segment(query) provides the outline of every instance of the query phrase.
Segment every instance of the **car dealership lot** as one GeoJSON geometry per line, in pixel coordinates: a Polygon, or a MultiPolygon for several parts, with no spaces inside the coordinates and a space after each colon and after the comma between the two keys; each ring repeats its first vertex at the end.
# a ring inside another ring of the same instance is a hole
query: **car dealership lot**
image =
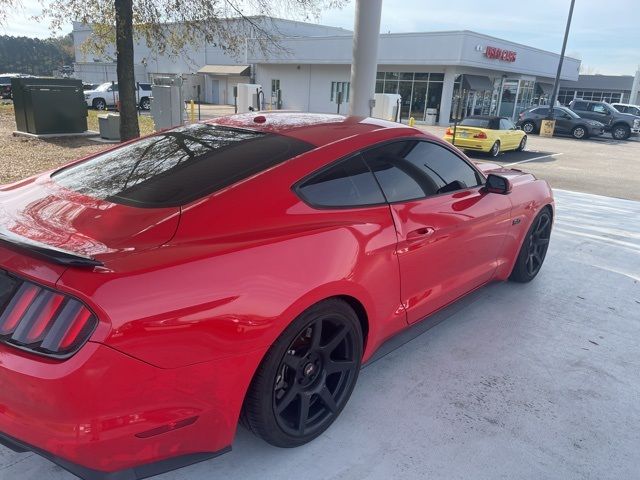
{"type": "MultiPolygon", "coordinates": [[[[584,140],[578,140],[568,137],[560,137],[546,138],[535,134],[528,136],[527,152],[504,152],[495,159],[481,153],[467,151],[467,155],[474,160],[485,161],[492,161],[531,172],[540,178],[546,179],[553,188],[558,188],[620,198],[640,200],[640,137],[634,135],[628,141],[615,141],[609,134],[584,140]]],[[[442,138],[446,129],[442,127],[420,127],[442,138]]]]}
{"type": "MultiPolygon", "coordinates": [[[[232,453],[156,478],[164,480],[219,478],[240,479],[286,478],[331,479],[390,478],[431,478],[610,479],[633,478],[640,469],[638,454],[640,409],[637,399],[640,394],[640,352],[636,346],[640,330],[640,224],[629,220],[640,217],[640,202],[561,191],[556,191],[557,218],[547,259],[539,277],[527,285],[508,283],[487,286],[437,318],[446,320],[364,368],[353,397],[336,423],[319,439],[298,449],[276,449],[240,429],[232,453]]],[[[0,479],[69,480],[74,477],[34,454],[16,454],[0,446],[0,479]]]]}

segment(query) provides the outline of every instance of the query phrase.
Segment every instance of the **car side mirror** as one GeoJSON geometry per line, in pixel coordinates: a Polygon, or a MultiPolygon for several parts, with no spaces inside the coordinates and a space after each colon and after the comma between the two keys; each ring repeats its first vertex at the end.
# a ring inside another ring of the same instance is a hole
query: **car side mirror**
{"type": "Polygon", "coordinates": [[[520,125],[518,125],[513,128],[516,130],[520,130],[522,129],[520,125]]]}
{"type": "Polygon", "coordinates": [[[510,181],[506,178],[498,175],[492,174],[488,174],[484,188],[487,193],[494,193],[506,195],[511,192],[511,185],[510,181]]]}

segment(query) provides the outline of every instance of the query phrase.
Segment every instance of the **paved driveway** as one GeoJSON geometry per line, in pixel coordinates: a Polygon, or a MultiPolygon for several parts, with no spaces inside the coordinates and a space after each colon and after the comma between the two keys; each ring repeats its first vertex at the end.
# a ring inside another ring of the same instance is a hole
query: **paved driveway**
{"type": "MultiPolygon", "coordinates": [[[[507,283],[488,286],[462,302],[443,322],[363,369],[352,399],[337,422],[321,438],[301,448],[285,450],[271,447],[240,429],[233,453],[161,476],[157,480],[348,479],[532,479],[575,479],[614,480],[638,478],[640,467],[640,347],[640,203],[557,190],[558,214],[547,261],[537,280],[527,285],[507,283]]],[[[72,476],[34,454],[16,454],[0,446],[0,480],[72,480],[72,476]]]]}

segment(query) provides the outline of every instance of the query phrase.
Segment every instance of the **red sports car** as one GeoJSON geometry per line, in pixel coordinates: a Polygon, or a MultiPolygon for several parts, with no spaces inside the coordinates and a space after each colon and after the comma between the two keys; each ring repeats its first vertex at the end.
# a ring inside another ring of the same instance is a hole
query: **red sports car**
{"type": "Polygon", "coordinates": [[[113,148],[59,169],[0,188],[0,442],[16,450],[36,452],[85,479],[140,479],[229,451],[239,421],[272,445],[290,447],[304,444],[324,432],[344,408],[355,385],[360,368],[386,340],[489,281],[511,279],[525,283],[537,275],[545,258],[554,214],[552,193],[547,183],[521,171],[487,163],[473,164],[456,148],[416,129],[378,120],[327,115],[272,113],[234,116],[166,131],[113,148]]]}

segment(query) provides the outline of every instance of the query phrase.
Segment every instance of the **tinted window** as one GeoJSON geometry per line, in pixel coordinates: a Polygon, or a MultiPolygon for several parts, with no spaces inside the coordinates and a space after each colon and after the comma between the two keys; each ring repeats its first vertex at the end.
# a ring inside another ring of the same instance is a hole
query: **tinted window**
{"type": "Polygon", "coordinates": [[[541,115],[544,116],[548,115],[549,111],[549,108],[536,108],[531,112],[537,115],[541,115]]]}
{"type": "Polygon", "coordinates": [[[459,125],[466,126],[482,128],[490,128],[490,120],[488,119],[469,118],[465,118],[459,125]]]}
{"type": "Polygon", "coordinates": [[[319,173],[298,187],[298,192],[306,201],[315,206],[332,207],[346,207],[361,206],[385,203],[385,199],[373,175],[359,154],[329,168],[319,173]]]}
{"type": "Polygon", "coordinates": [[[587,103],[585,102],[575,102],[573,105],[573,109],[576,110],[587,110],[587,103]]]}
{"type": "Polygon", "coordinates": [[[144,83],[140,83],[139,86],[141,90],[150,91],[151,89],[151,84],[144,83]]]}
{"type": "Polygon", "coordinates": [[[407,150],[411,148],[412,142],[398,142],[371,149],[364,153],[366,162],[374,173],[383,191],[386,198],[389,202],[397,202],[420,198],[434,194],[437,189],[434,184],[412,165],[403,159],[407,150]]]}
{"type": "Polygon", "coordinates": [[[65,187],[93,197],[140,207],[157,207],[182,205],[230,185],[314,148],[305,142],[278,135],[206,124],[194,124],[149,137],[63,169],[53,175],[54,180],[65,187]]]}
{"type": "Polygon", "coordinates": [[[416,141],[394,143],[365,152],[365,159],[375,174],[387,198],[391,202],[404,201],[476,186],[480,184],[480,180],[474,169],[459,157],[444,147],[433,143],[416,141]]]}

